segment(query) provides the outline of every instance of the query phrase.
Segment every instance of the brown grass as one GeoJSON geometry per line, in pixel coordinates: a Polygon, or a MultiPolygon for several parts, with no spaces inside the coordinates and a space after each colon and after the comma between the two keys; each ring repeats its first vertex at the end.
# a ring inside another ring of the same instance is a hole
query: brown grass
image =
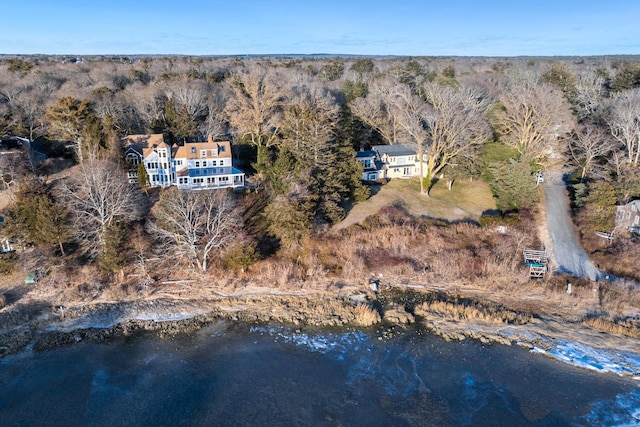
{"type": "Polygon", "coordinates": [[[484,211],[497,209],[489,185],[481,181],[471,181],[465,180],[454,183],[452,190],[448,190],[444,181],[436,183],[430,193],[430,197],[420,195],[420,185],[418,179],[400,179],[392,180],[380,188],[379,192],[367,200],[359,203],[354,206],[343,221],[335,226],[336,231],[355,224],[360,223],[367,217],[377,213],[386,206],[393,205],[401,207],[410,214],[419,217],[441,218],[450,221],[457,221],[465,219],[477,220],[484,211]]]}
{"type": "Polygon", "coordinates": [[[629,234],[622,234],[610,242],[606,239],[597,236],[592,228],[588,225],[578,222],[578,226],[581,232],[580,234],[581,244],[592,260],[602,269],[617,277],[636,281],[640,283],[640,268],[638,268],[638,261],[640,258],[640,239],[629,234]]]}
{"type": "Polygon", "coordinates": [[[354,312],[355,318],[352,323],[357,326],[362,326],[367,327],[379,323],[381,320],[380,314],[374,308],[367,304],[358,304],[355,308],[354,312]]]}
{"type": "Polygon", "coordinates": [[[596,316],[592,317],[587,317],[582,323],[586,325],[604,332],[616,334],[634,338],[640,338],[640,319],[636,318],[628,318],[624,319],[596,316]]]}
{"type": "Polygon", "coordinates": [[[423,317],[428,318],[432,316],[443,317],[462,321],[471,320],[480,320],[491,323],[525,324],[530,321],[531,316],[524,313],[519,313],[506,309],[474,305],[459,304],[443,301],[432,301],[423,303],[416,308],[415,312],[423,317]]]}

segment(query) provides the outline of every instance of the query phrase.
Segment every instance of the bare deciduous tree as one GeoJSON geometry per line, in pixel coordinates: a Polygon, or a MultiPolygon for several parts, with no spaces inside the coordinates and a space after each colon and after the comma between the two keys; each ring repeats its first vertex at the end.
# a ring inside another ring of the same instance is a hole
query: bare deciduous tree
{"type": "Polygon", "coordinates": [[[428,83],[423,88],[424,94],[432,109],[425,119],[428,132],[427,148],[424,155],[427,161],[426,170],[427,184],[456,157],[463,154],[469,154],[473,148],[487,141],[491,135],[491,128],[488,123],[485,114],[489,106],[488,100],[477,88],[464,86],[458,87],[428,83]]]}
{"type": "Polygon", "coordinates": [[[60,195],[63,201],[72,213],[73,221],[72,232],[86,256],[90,259],[94,259],[104,252],[106,242],[110,227],[119,221],[130,221],[140,216],[140,209],[139,194],[135,187],[130,184],[117,164],[106,160],[89,160],[79,165],[75,173],[60,184],[60,195]]]}
{"type": "Polygon", "coordinates": [[[425,102],[413,93],[409,87],[405,85],[398,85],[394,90],[390,101],[394,110],[398,111],[398,123],[411,143],[415,144],[418,148],[418,153],[421,194],[425,194],[424,181],[424,152],[429,134],[427,127],[428,117],[431,117],[431,110],[425,102]]]}
{"type": "Polygon", "coordinates": [[[624,91],[616,94],[612,100],[606,119],[613,137],[623,145],[627,153],[627,161],[637,166],[640,160],[640,88],[624,91]]]}
{"type": "Polygon", "coordinates": [[[581,178],[583,179],[592,172],[598,158],[605,156],[611,151],[613,146],[610,139],[605,130],[600,127],[596,127],[591,125],[584,125],[581,129],[569,142],[569,146],[572,157],[575,162],[581,170],[581,178]]]}
{"type": "Polygon", "coordinates": [[[556,144],[560,137],[572,131],[574,126],[570,107],[561,91],[546,84],[539,84],[521,83],[504,92],[501,98],[503,109],[496,114],[496,126],[501,135],[504,142],[514,148],[523,157],[542,164],[544,159],[557,149],[556,144]]]}
{"type": "Polygon", "coordinates": [[[373,81],[369,87],[368,95],[364,98],[356,98],[351,104],[351,110],[357,116],[366,124],[377,131],[388,144],[398,143],[401,138],[403,128],[400,122],[400,116],[401,112],[396,108],[392,101],[394,91],[401,83],[391,77],[383,77],[373,81]]]}
{"type": "Polygon", "coordinates": [[[164,96],[158,88],[152,85],[146,86],[141,83],[134,83],[125,90],[126,98],[133,106],[136,112],[140,122],[139,127],[139,131],[148,132],[155,122],[164,120],[164,104],[165,100],[164,96]]]}
{"type": "Polygon", "coordinates": [[[175,81],[171,80],[171,84],[166,87],[164,91],[167,99],[172,100],[176,103],[176,107],[183,107],[192,120],[196,120],[206,115],[208,102],[208,93],[210,90],[205,83],[200,80],[185,79],[175,81]]]}
{"type": "Polygon", "coordinates": [[[229,129],[228,122],[225,116],[225,108],[230,94],[223,90],[223,88],[218,88],[218,90],[214,91],[209,97],[207,108],[208,114],[206,119],[199,125],[198,129],[204,139],[210,134],[214,140],[227,137],[229,129]]]}
{"type": "Polygon", "coordinates": [[[231,87],[233,94],[228,103],[229,121],[238,138],[248,138],[248,142],[258,147],[268,147],[276,144],[281,115],[281,108],[284,98],[284,92],[280,77],[272,70],[257,65],[248,68],[243,72],[235,73],[231,78],[231,87]]]}
{"type": "Polygon", "coordinates": [[[579,120],[589,119],[594,120],[596,116],[601,108],[603,103],[603,90],[605,82],[605,77],[600,73],[592,69],[578,71],[576,78],[576,102],[578,107],[577,114],[579,120]]]}
{"type": "Polygon", "coordinates": [[[187,191],[173,188],[163,193],[155,215],[156,219],[150,222],[148,227],[151,234],[161,241],[170,254],[188,261],[191,266],[195,265],[202,271],[206,271],[213,251],[227,249],[237,238],[241,228],[241,214],[237,211],[235,201],[230,193],[222,190],[187,191]]]}

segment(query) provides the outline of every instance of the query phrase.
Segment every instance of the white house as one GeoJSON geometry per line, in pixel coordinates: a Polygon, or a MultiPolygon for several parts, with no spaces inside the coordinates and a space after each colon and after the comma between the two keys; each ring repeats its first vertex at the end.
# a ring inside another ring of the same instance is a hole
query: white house
{"type": "Polygon", "coordinates": [[[244,173],[233,166],[230,141],[213,141],[210,135],[207,142],[184,143],[184,145],[171,147],[165,142],[162,134],[152,134],[150,135],[131,135],[123,138],[123,144],[125,148],[125,157],[130,167],[128,174],[130,183],[137,182],[137,170],[139,163],[143,164],[149,177],[149,184],[153,187],[167,187],[171,185],[175,185],[182,189],[236,188],[244,186],[244,173]]]}
{"type": "Polygon", "coordinates": [[[363,166],[363,173],[361,179],[365,181],[377,181],[383,178],[380,161],[376,152],[372,150],[361,150],[356,153],[356,161],[360,162],[363,166]]]}
{"type": "Polygon", "coordinates": [[[406,178],[412,177],[420,175],[419,159],[415,150],[409,146],[400,144],[394,144],[390,145],[381,145],[373,146],[371,150],[362,150],[356,153],[356,160],[363,164],[364,168],[362,179],[366,181],[375,181],[381,179],[406,178]]]}
{"type": "Polygon", "coordinates": [[[244,173],[232,165],[231,145],[229,141],[214,142],[210,135],[207,142],[186,143],[182,146],[175,147],[172,153],[174,166],[177,176],[176,184],[179,188],[192,189],[225,188],[230,187],[235,188],[244,186],[244,173]]]}

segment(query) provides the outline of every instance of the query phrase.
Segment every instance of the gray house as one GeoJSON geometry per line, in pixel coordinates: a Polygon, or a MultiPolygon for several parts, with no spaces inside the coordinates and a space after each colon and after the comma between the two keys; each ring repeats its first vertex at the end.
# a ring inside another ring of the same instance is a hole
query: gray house
{"type": "Polygon", "coordinates": [[[616,213],[616,229],[624,229],[636,234],[640,235],[640,200],[635,200],[633,201],[621,206],[617,206],[616,213]]]}

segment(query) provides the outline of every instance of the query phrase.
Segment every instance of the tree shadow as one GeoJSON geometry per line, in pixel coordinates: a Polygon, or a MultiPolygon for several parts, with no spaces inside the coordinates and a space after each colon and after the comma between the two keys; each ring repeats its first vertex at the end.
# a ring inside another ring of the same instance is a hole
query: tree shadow
{"type": "Polygon", "coordinates": [[[9,309],[0,313],[0,329],[3,329],[23,324],[30,321],[34,320],[42,314],[51,311],[51,303],[44,301],[34,301],[24,304],[17,304],[9,309]]]}

